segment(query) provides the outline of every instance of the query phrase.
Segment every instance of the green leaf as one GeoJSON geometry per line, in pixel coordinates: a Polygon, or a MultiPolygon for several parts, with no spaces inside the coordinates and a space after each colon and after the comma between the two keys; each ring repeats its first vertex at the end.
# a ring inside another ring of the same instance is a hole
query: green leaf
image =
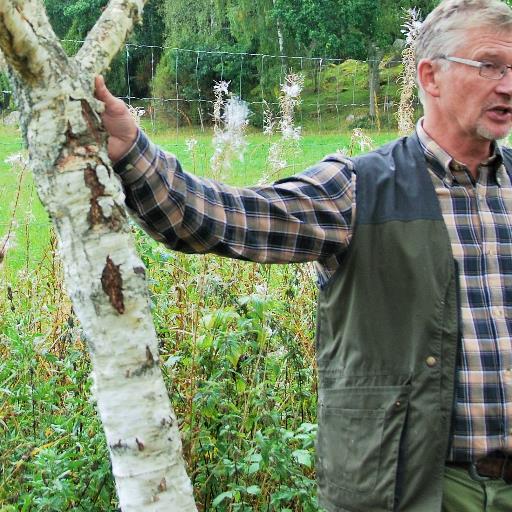
{"type": "Polygon", "coordinates": [[[219,505],[223,500],[227,498],[231,499],[233,497],[234,491],[227,491],[220,494],[213,500],[212,505],[214,507],[219,505]]]}
{"type": "Polygon", "coordinates": [[[260,487],[256,485],[252,485],[252,486],[246,488],[246,492],[251,495],[259,495],[261,491],[260,487]]]}
{"type": "Polygon", "coordinates": [[[260,470],[260,463],[253,463],[249,466],[248,473],[249,474],[253,474],[260,470]]]}
{"type": "Polygon", "coordinates": [[[312,463],[310,452],[306,450],[295,450],[292,454],[292,456],[296,459],[298,463],[307,467],[311,467],[312,463]]]}

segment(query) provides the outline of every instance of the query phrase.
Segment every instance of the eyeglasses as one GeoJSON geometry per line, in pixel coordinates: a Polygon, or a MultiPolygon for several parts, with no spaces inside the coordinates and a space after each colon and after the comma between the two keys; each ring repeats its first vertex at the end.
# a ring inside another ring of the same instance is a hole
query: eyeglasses
{"type": "Polygon", "coordinates": [[[440,56],[439,58],[452,62],[458,63],[474,67],[479,69],[479,75],[484,78],[494,80],[499,80],[505,76],[508,71],[512,69],[512,65],[498,64],[490,62],[482,62],[473,60],[450,56],[440,56]]]}

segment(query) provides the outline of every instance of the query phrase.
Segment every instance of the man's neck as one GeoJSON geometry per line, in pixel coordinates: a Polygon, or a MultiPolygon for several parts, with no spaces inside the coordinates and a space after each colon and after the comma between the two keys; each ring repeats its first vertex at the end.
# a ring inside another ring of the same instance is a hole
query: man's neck
{"type": "Polygon", "coordinates": [[[442,132],[434,127],[430,126],[428,122],[424,120],[422,125],[427,135],[431,138],[445,151],[454,159],[467,167],[474,179],[478,179],[478,169],[481,163],[488,159],[491,155],[492,147],[492,142],[483,138],[478,141],[460,140],[460,138],[452,137],[448,134],[442,132]]]}

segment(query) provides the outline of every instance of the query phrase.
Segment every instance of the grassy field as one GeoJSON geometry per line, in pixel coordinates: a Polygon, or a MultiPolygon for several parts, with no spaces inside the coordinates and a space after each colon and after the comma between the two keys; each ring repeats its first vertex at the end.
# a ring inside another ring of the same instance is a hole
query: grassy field
{"type": "Polygon", "coordinates": [[[9,278],[13,277],[11,271],[20,269],[24,267],[34,268],[43,257],[49,240],[49,223],[48,218],[38,199],[32,179],[29,171],[6,163],[6,159],[23,151],[19,132],[13,128],[0,126],[0,240],[5,236],[8,230],[13,230],[15,234],[15,247],[7,253],[6,264],[6,270],[9,274],[9,278]]]}
{"type": "MultiPolygon", "coordinates": [[[[50,222],[38,199],[32,177],[28,169],[22,169],[4,162],[8,157],[23,152],[20,134],[16,129],[0,125],[0,217],[0,239],[12,228],[15,232],[15,246],[7,253],[4,270],[9,280],[15,279],[15,272],[23,268],[32,269],[38,266],[45,257],[47,244],[50,238],[50,222]]],[[[287,154],[288,166],[277,174],[273,173],[269,166],[267,159],[270,145],[278,137],[270,138],[260,133],[250,132],[248,136],[248,145],[243,161],[233,160],[232,168],[225,173],[224,179],[227,183],[238,186],[249,186],[259,182],[264,175],[270,180],[299,172],[318,161],[328,154],[344,148],[346,152],[351,150],[351,134],[330,132],[319,134],[305,134],[301,139],[297,148],[287,154]]],[[[177,132],[169,129],[153,132],[150,122],[144,122],[144,128],[152,140],[167,151],[177,154],[185,169],[201,176],[211,176],[210,161],[213,151],[211,131],[201,133],[196,130],[181,129],[177,132]],[[193,151],[187,150],[187,141],[193,138],[198,141],[193,151]]],[[[397,136],[392,132],[370,132],[369,135],[377,146],[397,136]]]]}
{"type": "MultiPolygon", "coordinates": [[[[206,256],[188,256],[169,252],[134,227],[137,248],[148,270],[153,316],[159,340],[163,374],[180,423],[185,457],[194,488],[199,510],[317,512],[314,466],[314,442],[316,430],[316,384],[313,340],[314,336],[316,292],[312,268],[308,265],[266,266],[206,256]]],[[[90,397],[90,366],[84,338],[63,289],[61,272],[49,221],[38,200],[29,171],[3,163],[6,158],[22,149],[18,131],[0,126],[0,238],[10,228],[16,230],[15,245],[7,253],[0,277],[0,512],[61,512],[66,511],[115,512],[117,505],[104,436],[90,397]]],[[[176,132],[151,133],[152,139],[166,149],[179,155],[186,169],[206,176],[212,151],[211,133],[176,132]],[[194,151],[189,153],[186,141],[193,137],[198,141],[194,151]]],[[[337,149],[352,147],[350,134],[332,133],[304,135],[298,148],[289,151],[289,166],[280,175],[296,173],[337,149]]],[[[271,141],[262,135],[251,132],[244,162],[234,162],[225,180],[234,185],[250,185],[271,174],[266,158],[271,141]]],[[[377,145],[393,138],[394,133],[370,134],[377,145]]]]}

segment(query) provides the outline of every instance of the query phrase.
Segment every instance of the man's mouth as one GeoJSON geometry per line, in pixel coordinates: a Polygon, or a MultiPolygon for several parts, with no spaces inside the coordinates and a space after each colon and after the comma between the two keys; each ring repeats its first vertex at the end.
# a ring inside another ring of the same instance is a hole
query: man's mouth
{"type": "Polygon", "coordinates": [[[497,105],[487,110],[487,111],[492,119],[499,121],[512,120],[512,106],[504,105],[497,105]]]}

